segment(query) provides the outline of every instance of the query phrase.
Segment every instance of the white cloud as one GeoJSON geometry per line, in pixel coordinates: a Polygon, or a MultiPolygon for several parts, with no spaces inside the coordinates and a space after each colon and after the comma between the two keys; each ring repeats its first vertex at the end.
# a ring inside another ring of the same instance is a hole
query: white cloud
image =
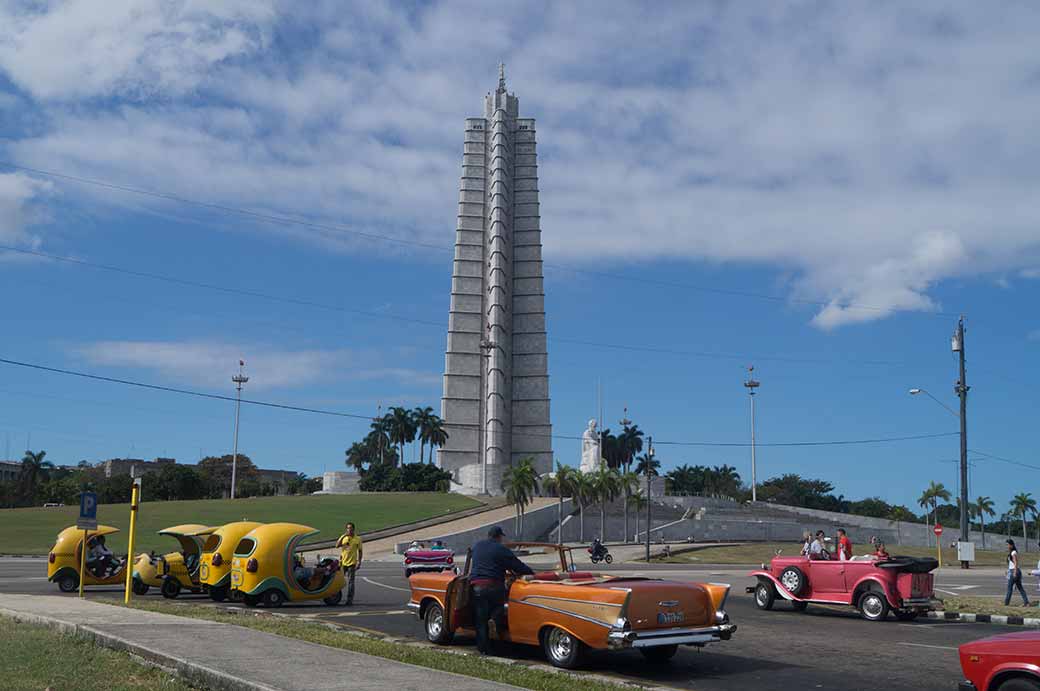
{"type": "Polygon", "coordinates": [[[345,350],[310,349],[293,351],[273,349],[262,346],[201,341],[168,342],[160,341],[100,341],[70,348],[72,352],[93,365],[128,368],[156,372],[167,381],[216,389],[228,389],[230,376],[236,372],[238,359],[245,359],[250,391],[304,387],[329,378],[360,380],[386,380],[422,386],[440,383],[440,376],[401,367],[386,366],[378,356],[345,350]]]}
{"type": "MultiPolygon", "coordinates": [[[[0,68],[32,96],[48,126],[10,141],[8,151],[25,164],[279,213],[292,213],[440,245],[452,242],[463,117],[480,114],[482,94],[495,84],[495,63],[502,57],[524,113],[538,117],[543,237],[548,261],[625,263],[665,257],[766,267],[792,276],[791,297],[828,302],[812,319],[819,329],[878,319],[897,311],[937,309],[931,288],[952,277],[1037,271],[1040,260],[1040,209],[1033,200],[1040,180],[1040,142],[1033,134],[1040,115],[1040,54],[1034,49],[1040,9],[1026,4],[994,11],[968,3],[953,11],[943,4],[806,6],[800,3],[676,5],[648,15],[637,5],[548,4],[541,13],[498,3],[445,3],[407,11],[403,5],[327,4],[160,4],[146,17],[120,4],[72,3],[12,8],[0,21],[0,68]]],[[[326,245],[366,252],[337,235],[296,232],[326,245]]]]}
{"type": "MultiPolygon", "coordinates": [[[[50,182],[36,179],[20,173],[6,174],[0,173],[0,243],[7,245],[37,247],[41,242],[40,237],[29,232],[29,227],[45,218],[46,213],[39,203],[40,198],[50,193],[53,187],[50,182]]],[[[7,253],[3,253],[3,257],[8,258],[7,253]]]]}

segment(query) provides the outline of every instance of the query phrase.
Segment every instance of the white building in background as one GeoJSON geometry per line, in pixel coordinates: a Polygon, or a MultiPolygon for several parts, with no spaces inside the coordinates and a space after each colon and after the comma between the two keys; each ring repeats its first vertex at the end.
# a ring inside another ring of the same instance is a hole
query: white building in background
{"type": "Polygon", "coordinates": [[[505,470],[522,458],[533,457],[539,476],[552,470],[550,406],[540,220],[535,119],[520,117],[518,97],[506,91],[504,70],[501,66],[498,89],[485,97],[484,117],[466,119],[441,414],[450,439],[438,452],[438,466],[452,473],[456,492],[500,494],[505,470]]]}

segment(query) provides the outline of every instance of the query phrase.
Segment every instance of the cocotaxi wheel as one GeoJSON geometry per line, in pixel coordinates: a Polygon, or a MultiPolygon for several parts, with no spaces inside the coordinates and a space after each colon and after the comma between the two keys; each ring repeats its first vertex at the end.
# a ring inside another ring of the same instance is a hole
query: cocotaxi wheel
{"type": "Polygon", "coordinates": [[[268,608],[274,608],[281,607],[285,600],[284,594],[279,589],[270,589],[263,593],[261,597],[262,604],[268,608]]]}
{"type": "Polygon", "coordinates": [[[165,578],[161,587],[161,593],[165,598],[172,599],[177,598],[181,590],[181,585],[175,578],[165,578]]]}
{"type": "Polygon", "coordinates": [[[322,599],[326,605],[333,606],[337,604],[341,601],[342,597],[342,591],[338,591],[322,599]]]}
{"type": "Polygon", "coordinates": [[[144,595],[149,592],[150,586],[139,579],[135,578],[132,581],[132,590],[134,594],[139,595],[144,595]]]}
{"type": "Polygon", "coordinates": [[[57,583],[59,590],[66,593],[75,591],[78,589],[79,581],[78,577],[73,574],[66,574],[57,579],[57,583]]]}

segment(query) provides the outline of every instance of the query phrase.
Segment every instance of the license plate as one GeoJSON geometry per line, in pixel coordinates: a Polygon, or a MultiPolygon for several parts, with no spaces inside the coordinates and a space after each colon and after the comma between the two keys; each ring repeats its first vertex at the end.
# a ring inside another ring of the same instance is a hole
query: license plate
{"type": "Polygon", "coordinates": [[[684,620],[684,612],[679,611],[677,612],[659,612],[657,616],[658,625],[666,625],[682,623],[684,620]]]}
{"type": "Polygon", "coordinates": [[[200,579],[205,581],[208,577],[208,566],[203,563],[200,567],[200,579]]]}
{"type": "Polygon", "coordinates": [[[234,584],[240,584],[242,580],[241,572],[233,571],[231,574],[231,582],[234,584]]]}

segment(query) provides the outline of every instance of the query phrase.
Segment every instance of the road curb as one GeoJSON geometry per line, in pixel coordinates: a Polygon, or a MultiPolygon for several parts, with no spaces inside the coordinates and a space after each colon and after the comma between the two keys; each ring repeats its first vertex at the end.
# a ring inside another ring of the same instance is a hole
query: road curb
{"type": "Polygon", "coordinates": [[[168,671],[191,683],[220,691],[279,691],[274,687],[244,680],[212,668],[185,660],[170,654],[160,652],[112,634],[107,633],[86,625],[70,623],[42,615],[12,610],[0,607],[0,614],[20,622],[43,626],[68,634],[92,640],[98,646],[126,652],[145,663],[168,671]]]}
{"type": "Polygon", "coordinates": [[[951,612],[939,610],[927,612],[926,617],[932,619],[939,619],[949,621],[958,621],[972,623],[986,623],[1002,625],[1033,627],[1040,627],[1040,618],[1024,617],[1013,615],[997,615],[951,612]]]}

